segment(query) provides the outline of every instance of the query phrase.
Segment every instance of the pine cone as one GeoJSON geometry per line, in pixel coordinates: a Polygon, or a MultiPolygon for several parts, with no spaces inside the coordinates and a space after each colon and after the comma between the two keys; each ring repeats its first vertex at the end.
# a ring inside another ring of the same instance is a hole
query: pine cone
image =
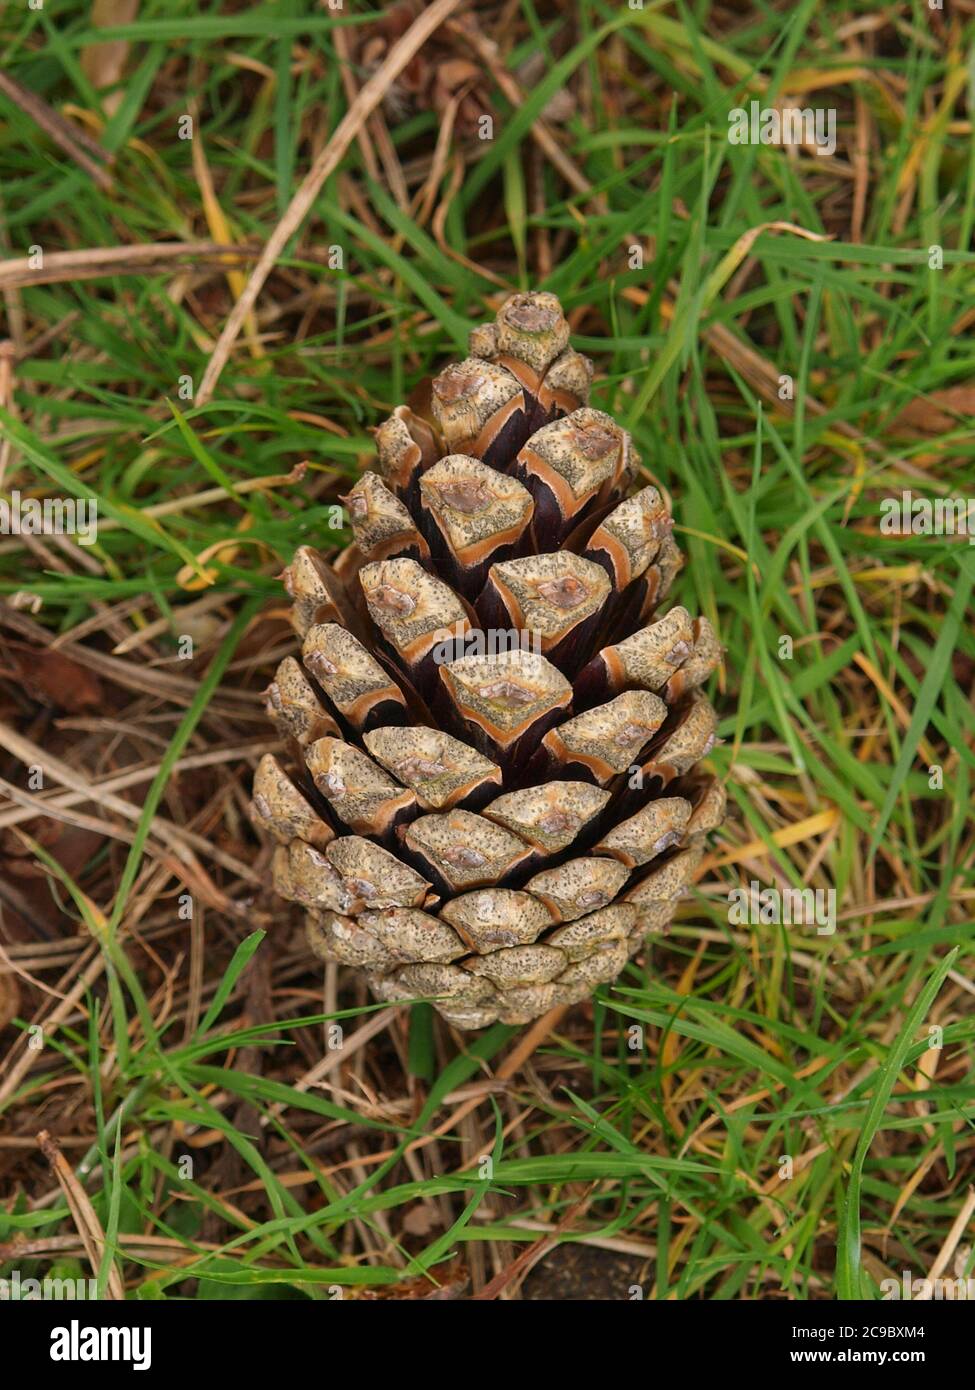
{"type": "Polygon", "coordinates": [[[702,858],[704,838],[723,818],[721,785],[695,768],[714,746],[715,712],[699,689],[721,658],[713,629],[680,606],[655,616],[682,562],[665,502],[652,485],[633,490],[640,469],[628,433],[588,403],[592,364],[569,346],[569,328],[555,295],[535,292],[509,297],[492,324],[472,330],[469,357],[432,381],[430,420],[402,406],[377,430],[378,472],[365,472],[345,500],[355,540],[332,564],[303,546],[285,573],[302,659],[284,659],[269,690],[268,711],[293,753],[289,771],[268,754],[256,773],[252,811],[255,824],[277,840],[272,877],[279,894],[308,908],[308,938],[316,954],[362,968],[381,1000],[433,997],[445,1019],[462,1028],[528,1021],[556,1005],[576,1002],[618,974],[649,932],[664,928],[702,858]]]}

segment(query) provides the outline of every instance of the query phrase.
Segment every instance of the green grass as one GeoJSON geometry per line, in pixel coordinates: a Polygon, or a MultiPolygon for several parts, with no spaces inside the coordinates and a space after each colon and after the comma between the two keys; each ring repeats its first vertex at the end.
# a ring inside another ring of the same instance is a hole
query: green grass
{"type": "MultiPolygon", "coordinates": [[[[521,3],[508,20],[502,62],[514,73],[540,48],[547,57],[518,110],[484,77],[496,138],[457,134],[422,223],[396,194],[398,171],[412,200],[428,175],[441,120],[425,105],[390,120],[379,182],[355,141],[273,273],[206,406],[192,400],[241,285],[215,262],[1,284],[14,387],[0,403],[5,453],[0,492],[95,498],[102,526],[90,549],[0,536],[0,719],[90,783],[142,768],[122,813],[103,790],[69,803],[50,768],[39,792],[13,752],[0,774],[25,803],[0,799],[0,940],[19,973],[0,999],[6,1057],[0,1068],[0,1271],[90,1274],[66,1200],[30,1141],[45,1127],[63,1144],[107,1236],[102,1280],[114,1261],[132,1298],[416,1296],[442,1283],[482,1288],[545,1232],[619,1252],[618,1296],[719,1299],[877,1297],[882,1278],[926,1274],[947,1239],[975,1174],[973,831],[974,556],[963,538],[880,533],[881,498],[975,495],[973,292],[975,22],[921,6],[761,5],[733,14],[702,4],[521,3]],[[289,645],[279,573],[299,543],[341,544],[329,521],[336,496],[371,457],[370,429],[450,356],[510,288],[556,290],[598,375],[595,401],[628,424],[650,476],[670,492],[687,563],[674,596],[715,623],[727,656],[712,684],[722,739],[709,762],[727,783],[731,813],[677,922],[591,1009],[576,1008],[504,1071],[527,1029],[450,1036],[421,1005],[353,1045],[378,1010],[353,978],[331,972],[324,997],[292,914],[266,890],[267,860],[244,816],[250,775],[268,731],[258,694],[289,645]],[[727,111],[753,99],[835,107],[840,141],[834,158],[727,143],[727,111]],[[837,890],[838,929],[729,923],[727,892],[749,881],[837,890]],[[572,92],[551,129],[585,183],[570,187],[533,136],[551,99],[572,92]],[[35,1053],[25,1039],[59,1004],[50,990],[74,995],[35,1053]],[[322,1059],[330,1024],[344,1030],[340,1064],[306,1078],[322,1059]],[[784,230],[738,239],[769,222],[793,223],[821,241],[784,230]]],[[[219,209],[246,272],[347,106],[336,55],[337,24],[351,45],[370,16],[281,3],[241,8],[148,0],[123,27],[125,73],[100,91],[89,5],[8,6],[0,19],[7,71],[114,155],[107,192],[0,93],[0,259],[169,241],[220,241],[179,119],[191,112],[219,209]]]]}

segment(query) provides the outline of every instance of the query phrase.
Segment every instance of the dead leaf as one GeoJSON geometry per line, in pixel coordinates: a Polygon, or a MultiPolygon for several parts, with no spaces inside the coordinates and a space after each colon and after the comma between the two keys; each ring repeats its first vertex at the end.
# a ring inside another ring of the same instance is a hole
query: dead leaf
{"type": "Polygon", "coordinates": [[[403,1232],[419,1237],[425,1237],[441,1225],[435,1208],[431,1202],[419,1202],[410,1208],[403,1219],[403,1232]]]}
{"type": "MultiPolygon", "coordinates": [[[[122,77],[130,46],[129,40],[109,40],[102,43],[91,44],[83,50],[81,61],[82,70],[97,91],[117,85],[122,77]]],[[[109,28],[132,23],[138,14],[139,0],[94,0],[91,15],[91,27],[96,28],[109,28]]],[[[121,103],[124,93],[120,90],[108,94],[102,103],[106,113],[111,116],[121,103]]]]}
{"type": "Polygon", "coordinates": [[[944,433],[958,428],[965,422],[957,417],[975,416],[975,385],[958,385],[911,401],[895,418],[891,425],[932,434],[944,433]]]}
{"type": "Polygon", "coordinates": [[[394,1285],[363,1289],[355,1292],[349,1291],[346,1297],[356,1297],[365,1301],[396,1300],[452,1301],[460,1298],[469,1285],[469,1272],[459,1260],[448,1265],[436,1266],[426,1275],[405,1279],[394,1285]]]}
{"type": "Polygon", "coordinates": [[[7,676],[21,684],[32,698],[69,713],[75,713],[103,707],[105,698],[101,683],[95,674],[59,652],[10,642],[5,645],[5,664],[0,669],[0,676],[7,676]]]}

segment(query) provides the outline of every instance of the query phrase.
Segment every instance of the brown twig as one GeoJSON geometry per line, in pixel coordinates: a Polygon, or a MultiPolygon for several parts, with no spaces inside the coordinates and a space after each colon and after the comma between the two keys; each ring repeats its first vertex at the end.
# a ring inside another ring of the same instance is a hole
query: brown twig
{"type": "Polygon", "coordinates": [[[0,91],[24,112],[102,188],[107,191],[112,189],[112,179],[102,165],[111,163],[111,154],[79,128],[70,123],[35,93],[29,90],[8,74],[0,72],[0,91]]]}

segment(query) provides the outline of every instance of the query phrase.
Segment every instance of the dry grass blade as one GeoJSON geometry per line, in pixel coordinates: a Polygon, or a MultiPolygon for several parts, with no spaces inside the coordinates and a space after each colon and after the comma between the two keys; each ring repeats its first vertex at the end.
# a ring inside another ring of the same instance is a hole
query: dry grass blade
{"type": "Polygon", "coordinates": [[[975,1188],[970,1188],[953,1224],[928,1273],[929,1287],[914,1295],[917,1299],[926,1301],[931,1299],[933,1295],[934,1281],[942,1276],[957,1248],[975,1212],[975,1188]]]}
{"type": "Polygon", "coordinates": [[[198,406],[207,404],[241,329],[254,305],[269,274],[291,237],[307,216],[324,182],[337,167],[353,140],[379,105],[388,87],[403,70],[429,37],[458,6],[462,0],[434,0],[392,48],[380,68],[366,82],[300,186],[267,243],[217,342],[196,397],[198,406]]]}
{"type": "Polygon", "coordinates": [[[496,1299],[513,1283],[521,1278],[549,1251],[557,1246],[559,1236],[571,1228],[573,1222],[590,1205],[595,1185],[582,1198],[572,1205],[554,1228],[531,1244],[506,1268],[501,1271],[477,1293],[472,1296],[472,1301],[490,1301],[496,1299]]]}
{"type": "MultiPolygon", "coordinates": [[[[140,814],[138,807],[102,787],[94,786],[67,764],[16,732],[12,727],[0,723],[0,733],[9,751],[26,766],[40,768],[48,775],[77,794],[78,798],[103,806],[130,821],[138,822],[140,814]]],[[[167,845],[190,872],[200,869],[191,848],[214,858],[242,878],[255,884],[261,881],[259,876],[246,865],[223,852],[204,838],[157,815],[153,819],[150,830],[162,844],[167,845]]],[[[48,814],[77,820],[65,805],[47,806],[42,800],[34,798],[35,814],[48,814]]],[[[25,806],[31,803],[26,794],[22,794],[25,806]]],[[[8,794],[15,800],[15,789],[11,788],[8,794]]]]}
{"type": "MultiPolygon", "coordinates": [[[[37,1142],[49,1164],[61,1188],[93,1272],[97,1277],[106,1247],[105,1235],[91,1201],[62,1154],[57,1143],[46,1130],[37,1134],[37,1142]]],[[[109,1266],[104,1297],[124,1302],[125,1294],[120,1272],[113,1258],[109,1266]]]]}
{"type": "Polygon", "coordinates": [[[45,253],[43,265],[37,265],[31,256],[0,261],[0,289],[80,281],[129,273],[151,274],[183,265],[196,267],[212,263],[221,268],[254,258],[259,254],[256,247],[221,245],[211,241],[161,242],[152,244],[115,246],[45,253]]]}
{"type": "MultiPolygon", "coordinates": [[[[122,660],[80,643],[68,642],[59,645],[60,652],[79,664],[125,687],[188,705],[198,692],[196,681],[160,670],[149,671],[137,662],[122,660]]],[[[261,697],[258,693],[225,687],[211,703],[210,709],[234,718],[251,717],[256,722],[267,723],[261,708],[261,697]]],[[[16,611],[9,603],[0,602],[0,627],[5,626],[29,638],[41,648],[51,644],[50,633],[24,614],[16,611]]]]}

